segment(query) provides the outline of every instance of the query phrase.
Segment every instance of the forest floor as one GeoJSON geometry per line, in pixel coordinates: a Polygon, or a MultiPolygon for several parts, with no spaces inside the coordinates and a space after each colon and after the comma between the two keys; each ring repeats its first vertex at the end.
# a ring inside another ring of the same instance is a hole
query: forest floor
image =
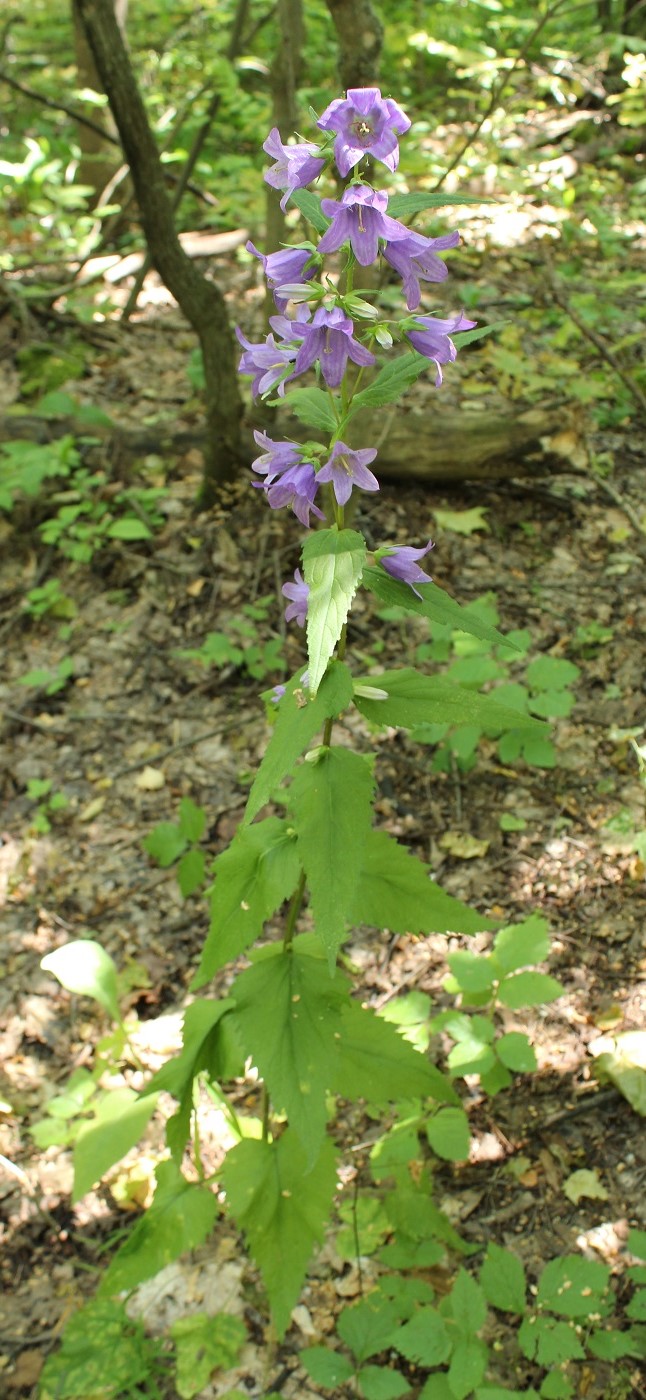
{"type": "MultiPolygon", "coordinates": [[[[204,847],[211,858],[226,846],[242,813],[250,780],[269,732],[258,691],[282,678],[278,669],[257,682],[238,665],[207,669],[181,655],[214,631],[233,635],[242,607],[269,598],[257,626],[261,639],[282,638],[288,675],[304,661],[302,634],[284,627],[276,595],[297,562],[301,529],[242,483],[227,514],[194,514],[201,459],[196,447],[169,457],[151,455],[144,464],[147,484],[164,484],[164,525],[151,544],[109,542],[87,566],[74,566],[38,546],[37,513],[1,523],[0,597],[2,601],[0,896],[1,1150],[8,1164],[0,1185],[4,1247],[0,1377],[12,1400],[35,1395],[38,1376],[68,1317],[93,1291],[106,1240],[133,1218],[163,1146],[161,1125],[110,1179],[71,1207],[71,1152],[56,1146],[37,1151],[28,1132],[75,1069],[89,1065],[106,1021],[39,967],[42,956],[72,938],[95,936],[124,970],[140,1059],[151,1070],[180,1044],[180,1019],[209,919],[202,895],[181,899],[173,870],[159,870],[142,849],[142,837],[159,822],[176,820],[179,799],[188,795],[208,812],[204,847]],[[66,634],[52,617],[33,618],[24,609],[25,594],[49,573],[57,576],[77,609],[66,634]],[[72,656],[73,676],[54,694],[21,685],[21,676],[72,656]],[[41,778],[68,800],[42,832],[27,784],[41,778]]],[[[566,994],[548,1007],[509,1016],[508,1028],[528,1031],[540,1066],[492,1099],[463,1084],[473,1135],[469,1162],[436,1166],[436,1198],[465,1239],[481,1247],[492,1239],[519,1252],[532,1279],[553,1256],[581,1250],[620,1269],[628,1226],[646,1227],[646,1144],[642,1119],[613,1085],[598,1086],[590,1046],[602,1036],[643,1029],[646,1009],[646,872],[631,839],[645,827],[644,788],[626,730],[639,731],[644,719],[644,541],[622,510],[622,498],[646,518],[646,479],[639,473],[633,425],[627,422],[595,444],[614,459],[612,501],[596,478],[435,488],[385,484],[379,498],[361,498],[361,525],[374,541],[435,542],[431,573],[461,604],[494,592],[502,629],[529,628],[533,654],[568,658],[580,668],[572,715],[553,724],[558,764],[549,770],[500,763],[494,742],[483,742],[471,772],[431,773],[432,752],[391,731],[377,740],[377,819],[392,835],[406,837],[447,891],[508,923],[537,911],[548,918],[555,938],[548,970],[564,982],[566,994]],[[484,505],[489,528],[468,536],[436,526],[434,510],[461,511],[484,505]],[[563,1187],[579,1168],[589,1172],[599,1194],[573,1201],[563,1187]],[[501,830],[502,813],[524,821],[523,830],[501,830]]],[[[249,1340],[240,1369],[225,1379],[253,1395],[322,1395],[298,1366],[299,1348],[330,1336],[339,1307],[360,1292],[357,1265],[337,1252],[334,1230],[312,1269],[285,1343],[274,1352],[267,1346],[261,1290],[230,1226],[219,1224],[214,1243],[175,1265],[145,1291],[140,1307],[151,1329],[222,1297],[249,1322],[249,1340]]],[[[116,337],[94,368],[90,394],[119,421],[138,422],[147,407],[183,403],[187,334],[169,310],[116,337]]],[[[452,1003],[443,985],[446,949],[465,946],[465,940],[356,931],[348,945],[364,1000],[380,1007],[400,991],[423,990],[438,1008],[452,1003]]],[[[358,614],[349,646],[363,665],[400,664],[427,633],[421,624],[383,624],[367,603],[358,614]]],[[[646,1395],[636,1370],[587,1361],[571,1366],[577,1394],[595,1400],[646,1395]]],[[[355,1111],[337,1120],[353,1177],[362,1185],[376,1125],[355,1111]]],[[[521,1388],[534,1382],[533,1367],[508,1350],[499,1382],[521,1388]]],[[[108,482],[130,470],[105,450],[108,482]]],[[[200,1395],[224,1395],[225,1380],[217,1376],[200,1395]]],[[[364,1286],[376,1273],[370,1258],[363,1265],[364,1286]]]]}

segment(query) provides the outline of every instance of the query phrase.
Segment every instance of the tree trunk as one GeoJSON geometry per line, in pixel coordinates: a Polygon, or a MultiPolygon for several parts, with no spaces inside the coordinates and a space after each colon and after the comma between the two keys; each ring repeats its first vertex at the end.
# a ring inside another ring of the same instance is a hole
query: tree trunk
{"type": "Polygon", "coordinates": [[[383,39],[383,26],[372,8],[369,0],[325,0],[337,33],[339,45],[338,72],[343,89],[359,87],[374,86],[378,78],[379,62],[383,39]]]}
{"type": "MultiPolygon", "coordinates": [[[[92,188],[97,199],[115,173],[115,148],[111,141],[102,139],[99,133],[79,122],[77,135],[81,156],[77,174],[78,183],[92,188]]],[[[103,93],[103,88],[86,34],[73,2],[72,13],[74,25],[74,41],[77,75],[77,88],[103,93]]],[[[115,15],[120,31],[124,35],[127,16],[128,0],[113,0],[115,15]]],[[[95,120],[105,126],[110,135],[114,136],[114,126],[109,114],[95,112],[95,120]]]]}
{"type": "Polygon", "coordinates": [[[201,505],[212,504],[219,486],[233,479],[241,459],[240,424],[242,406],[234,364],[235,348],[223,297],[216,285],[203,277],[181,248],[174,225],[172,209],[166,191],[162,164],[117,22],[111,0],[73,0],[85,30],[130,169],[141,216],[142,225],[152,262],[199,338],[204,360],[206,411],[208,435],[201,505]]]}
{"type": "MultiPolygon", "coordinates": [[[[270,84],[272,95],[272,125],[277,127],[285,144],[297,129],[298,117],[296,96],[302,68],[302,55],[304,36],[302,0],[279,0],[276,7],[277,29],[277,41],[270,74],[270,84]]],[[[265,253],[270,253],[278,250],[285,237],[285,217],[280,207],[280,192],[267,185],[265,253]]],[[[268,315],[275,312],[273,296],[268,292],[268,315]]]]}

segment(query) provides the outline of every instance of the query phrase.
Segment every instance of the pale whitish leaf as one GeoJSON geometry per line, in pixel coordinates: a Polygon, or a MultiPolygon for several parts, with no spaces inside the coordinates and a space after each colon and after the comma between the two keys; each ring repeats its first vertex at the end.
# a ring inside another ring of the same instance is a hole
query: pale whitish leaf
{"type": "Polygon", "coordinates": [[[131,1290],[146,1279],[151,1278],[187,1250],[195,1248],[204,1241],[212,1229],[218,1210],[217,1197],[209,1188],[188,1182],[173,1162],[165,1160],[156,1169],[157,1187],[152,1204],[136,1224],[128,1238],[111,1261],[99,1284],[99,1296],[105,1296],[131,1290]]]}
{"type": "Polygon", "coordinates": [[[454,684],[442,677],[426,675],[410,667],[358,679],[360,684],[370,685],[386,693],[386,699],[371,699],[357,693],[355,684],[354,702],[359,710],[373,723],[411,728],[420,724],[441,723],[455,725],[475,723],[490,731],[525,728],[539,732],[545,727],[538,722],[526,718],[510,708],[499,704],[492,698],[454,684]]]}
{"type": "Polygon", "coordinates": [[[342,1036],[339,1045],[339,1062],[333,1087],[346,1098],[364,1098],[374,1104],[411,1097],[432,1097],[439,1102],[460,1104],[456,1092],[440,1071],[398,1034],[395,1028],[368,1009],[351,1001],[343,1011],[342,1036]]]}
{"type": "Polygon", "coordinates": [[[342,663],[334,661],[327,670],[315,696],[302,683],[302,667],[288,684],[277,708],[277,716],[271,737],[250,792],[243,820],[247,824],[268,801],[273,791],[291,770],[299,757],[307,748],[316,734],[323,728],[326,720],[340,714],[350,703],[352,696],[352,678],[348,667],[342,663]]]}
{"type": "Polygon", "coordinates": [[[313,192],[305,189],[296,189],[290,196],[292,202],[301,212],[318,234],[324,234],[330,222],[322,212],[320,197],[313,192]]]}
{"type": "Polygon", "coordinates": [[[602,1078],[609,1078],[632,1106],[634,1110],[642,1116],[646,1116],[646,1031],[635,1031],[612,1037],[603,1037],[590,1048],[595,1056],[595,1072],[602,1078]]]}
{"type": "Polygon", "coordinates": [[[353,901],[357,870],[361,868],[365,844],[370,830],[373,777],[366,760],[347,749],[331,747],[323,750],[315,763],[304,763],[294,776],[289,798],[296,828],[298,853],[307,877],[316,932],[327,951],[330,964],[334,964],[338,948],[345,936],[347,915],[353,901]]]}
{"type": "Polygon", "coordinates": [[[298,952],[272,951],[272,955],[261,959],[237,977],[231,992],[236,1004],[233,1020],[243,1046],[266,1083],[275,1109],[286,1113],[291,1127],[302,1141],[310,1166],[318,1154],[326,1126],[326,1092],[330,1087],[338,1054],[337,1042],[341,1026],[341,1006],[348,997],[346,981],[338,974],[333,981],[321,959],[298,952]]]}
{"type": "Polygon", "coordinates": [[[308,683],[311,694],[315,695],[340,637],[365,564],[366,546],[363,536],[355,531],[332,528],[312,532],[306,539],[303,546],[303,569],[305,580],[309,587],[307,618],[308,666],[308,683]]]}
{"type": "Polygon", "coordinates": [[[426,1122],[425,1129],[428,1141],[435,1154],[443,1159],[453,1161],[464,1161],[469,1157],[470,1134],[467,1116],[462,1109],[448,1107],[440,1109],[434,1117],[426,1122]]]}
{"type": "Polygon", "coordinates": [[[321,389],[313,387],[307,388],[292,389],[285,401],[287,406],[301,422],[330,434],[335,432],[338,426],[337,419],[333,407],[327,394],[321,389]]]}
{"type": "Polygon", "coordinates": [[[595,1171],[587,1169],[580,1169],[570,1174],[563,1184],[563,1193],[576,1205],[582,1198],[608,1200],[608,1193],[595,1171]]]}
{"type": "Polygon", "coordinates": [[[499,984],[498,999],[502,1004],[514,1010],[527,1007],[537,1006],[550,1003],[562,995],[565,990],[561,983],[549,975],[535,972],[518,972],[506,978],[499,984]]]}
{"type": "Polygon", "coordinates": [[[115,965],[111,957],[96,940],[82,939],[66,944],[44,957],[40,965],[43,970],[51,972],[67,991],[91,997],[104,1007],[113,1020],[120,1021],[117,988],[117,977],[115,965]]]}
{"type": "Polygon", "coordinates": [[[490,1243],[480,1273],[480,1283],[485,1296],[489,1303],[499,1310],[522,1315],[525,1311],[526,1279],[523,1265],[518,1256],[494,1243],[490,1243]]]}
{"type": "Polygon", "coordinates": [[[408,351],[387,363],[379,372],[372,383],[353,397],[351,409],[352,415],[360,409],[368,407],[380,407],[398,400],[401,396],[419,377],[429,366],[428,358],[415,351],[408,351]]]}
{"type": "Polygon", "coordinates": [[[80,1130],[74,1144],[74,1185],[72,1199],[76,1203],[116,1163],[136,1145],[155,1109],[157,1101],[156,1094],[141,1099],[130,1088],[121,1088],[110,1091],[97,1107],[96,1117],[80,1130]]]}
{"type": "Polygon", "coordinates": [[[238,1227],[244,1231],[250,1251],[261,1272],[276,1329],[280,1337],[284,1335],[300,1290],[314,1245],[322,1240],[336,1182],[335,1155],[332,1143],[325,1139],[314,1167],[308,1172],[305,1151],[290,1128],[272,1143],[247,1140],[240,1143],[228,1154],[221,1175],[230,1211],[238,1227]]]}
{"type": "Polygon", "coordinates": [[[260,934],[264,924],[293,892],[299,877],[299,863],[293,834],[283,820],[273,817],[252,826],[239,828],[229,847],[215,860],[215,883],[212,890],[210,928],[202,953],[200,966],[192,984],[192,989],[202,986],[221,967],[244,951],[260,934]]]}
{"type": "Polygon", "coordinates": [[[537,915],[532,915],[520,924],[508,925],[498,931],[494,940],[495,961],[499,969],[506,974],[531,964],[542,962],[548,955],[550,947],[549,925],[546,919],[537,915]]]}
{"type": "Polygon", "coordinates": [[[362,581],[380,600],[390,606],[397,606],[442,625],[465,632],[480,639],[503,645],[515,651],[520,651],[520,648],[471,610],[460,605],[442,589],[433,583],[416,585],[423,597],[418,598],[409,585],[391,577],[380,564],[363,569],[362,581]]]}
{"type": "Polygon", "coordinates": [[[190,1400],[206,1387],[212,1373],[215,1369],[230,1370],[237,1364],[241,1350],[247,1338],[247,1330],[241,1318],[227,1314],[193,1313],[187,1316],[177,1318],[170,1328],[177,1355],[175,1383],[182,1400],[190,1400]]]}
{"type": "Polygon", "coordinates": [[[469,934],[494,927],[493,922],[446,893],[428,877],[429,867],[411,855],[408,850],[384,832],[370,831],[367,841],[350,916],[350,922],[369,924],[396,932],[425,933],[432,932],[443,933],[448,931],[469,934]]]}

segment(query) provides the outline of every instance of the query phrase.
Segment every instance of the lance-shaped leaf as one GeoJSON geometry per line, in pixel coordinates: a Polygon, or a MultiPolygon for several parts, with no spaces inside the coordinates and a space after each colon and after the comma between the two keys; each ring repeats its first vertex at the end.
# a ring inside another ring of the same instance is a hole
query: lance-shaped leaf
{"type": "MultiPolygon", "coordinates": [[[[466,205],[480,202],[479,196],[471,196],[459,194],[447,194],[440,191],[436,193],[418,193],[395,195],[389,197],[388,211],[390,216],[402,219],[426,210],[455,205],[466,205]]],[[[490,199],[483,202],[497,202],[490,199]]]]}
{"type": "Polygon", "coordinates": [[[418,598],[409,585],[392,577],[380,566],[368,566],[363,572],[362,581],[380,600],[390,606],[399,606],[408,611],[455,630],[460,630],[481,639],[519,651],[518,647],[474,612],[462,606],[442,589],[432,583],[415,585],[423,596],[418,598]]]}
{"type": "Polygon", "coordinates": [[[460,1100],[449,1081],[435,1067],[395,1030],[394,1026],[381,1019],[373,1012],[352,1001],[343,1010],[341,1039],[339,1043],[339,1062],[333,1086],[344,1098],[364,1098],[374,1104],[414,1097],[431,1097],[440,1102],[459,1105],[460,1100]]]}
{"type": "Polygon", "coordinates": [[[318,234],[324,234],[331,222],[323,213],[321,209],[321,198],[313,192],[305,189],[297,189],[292,192],[291,199],[318,234]]]}
{"type": "Polygon", "coordinates": [[[287,403],[289,408],[301,422],[329,433],[337,432],[338,420],[328,394],[316,387],[291,389],[287,403]]]}
{"type": "Polygon", "coordinates": [[[543,732],[545,727],[541,722],[519,715],[518,711],[497,703],[495,699],[456,685],[443,677],[429,676],[410,668],[358,679],[355,685],[354,699],[358,709],[373,723],[411,728],[424,723],[460,725],[475,724],[494,732],[523,727],[533,732],[543,732]],[[385,699],[366,697],[357,692],[361,685],[385,692],[385,699]]]}
{"type": "Polygon", "coordinates": [[[316,932],[327,951],[330,967],[334,966],[337,950],[345,936],[347,915],[353,901],[357,872],[362,866],[364,850],[371,823],[372,774],[365,760],[348,749],[331,747],[323,750],[316,762],[303,764],[296,773],[290,791],[289,798],[297,834],[298,853],[307,877],[316,932]]]}
{"type": "Polygon", "coordinates": [[[210,929],[202,953],[200,965],[192,984],[192,989],[202,986],[222,966],[241,953],[260,935],[264,923],[294,891],[299,877],[300,867],[293,833],[284,820],[272,817],[252,826],[239,828],[231,844],[216,860],[214,868],[216,879],[212,890],[210,929]]]}
{"type": "Polygon", "coordinates": [[[210,1232],[218,1211],[218,1203],[214,1191],[187,1181],[173,1162],[164,1160],[156,1169],[157,1187],[152,1204],[136,1224],[129,1236],[112,1260],[100,1283],[99,1296],[108,1296],[133,1289],[140,1283],[156,1274],[183,1253],[200,1245],[210,1232]]]}
{"type": "Polygon", "coordinates": [[[305,1151],[296,1135],[289,1129],[273,1142],[243,1140],[226,1157],[222,1177],[230,1211],[238,1227],[244,1231],[249,1249],[260,1270],[268,1296],[275,1326],[281,1338],[286,1331],[314,1245],[322,1239],[336,1182],[335,1155],[330,1140],[324,1141],[314,1167],[308,1171],[305,1151]]]}
{"type": "Polygon", "coordinates": [[[445,892],[428,877],[429,867],[409,853],[407,849],[384,832],[371,830],[365,847],[362,867],[358,877],[350,916],[351,922],[369,924],[396,932],[423,933],[457,932],[469,934],[495,927],[493,922],[445,892]]]}
{"type": "Polygon", "coordinates": [[[315,735],[322,730],[326,720],[338,716],[349,704],[352,697],[352,680],[350,670],[342,663],[333,661],[328,669],[314,697],[302,683],[302,667],[288,684],[280,701],[273,731],[249,795],[243,821],[249,823],[269,799],[272,793],[291,770],[299,757],[309,746],[315,735]]]}
{"type": "Polygon", "coordinates": [[[237,978],[232,989],[236,1004],[233,1020],[241,1041],[268,1087],[274,1109],[287,1114],[290,1124],[306,1149],[309,1167],[315,1160],[325,1133],[326,1115],[326,1094],[331,1084],[338,1053],[337,1043],[341,1020],[341,1007],[348,995],[343,978],[332,979],[321,959],[297,951],[272,954],[262,958],[237,978]]]}
{"type": "Polygon", "coordinates": [[[378,407],[397,401],[406,390],[415,383],[422,373],[428,369],[429,362],[427,357],[412,350],[398,356],[382,367],[371,384],[352,398],[351,415],[361,408],[378,407]]]}
{"type": "Polygon", "coordinates": [[[168,1120],[166,1131],[168,1144],[175,1158],[181,1158],[190,1129],[190,1120],[193,1103],[193,1081],[200,1072],[207,1070],[212,1080],[226,1079],[242,1073],[242,1067],[232,1059],[230,1039],[222,1033],[222,1020],[236,1005],[231,998],[216,1000],[203,998],[194,1002],[185,1012],[183,1024],[183,1050],[167,1061],[155,1075],[143,1091],[144,1095],[164,1091],[173,1095],[179,1102],[179,1110],[168,1120]]]}
{"type": "Polygon", "coordinates": [[[362,535],[352,530],[340,530],[333,528],[312,532],[302,545],[304,577],[309,587],[307,616],[308,664],[308,681],[310,692],[315,695],[340,637],[365,564],[366,556],[366,544],[362,535]]]}
{"type": "Polygon", "coordinates": [[[72,1199],[74,1203],[78,1202],[107,1171],[124,1157],[138,1142],[156,1107],[157,1095],[142,1101],[133,1090],[126,1087],[114,1090],[101,1100],[95,1117],[79,1132],[74,1145],[74,1185],[72,1199]]]}

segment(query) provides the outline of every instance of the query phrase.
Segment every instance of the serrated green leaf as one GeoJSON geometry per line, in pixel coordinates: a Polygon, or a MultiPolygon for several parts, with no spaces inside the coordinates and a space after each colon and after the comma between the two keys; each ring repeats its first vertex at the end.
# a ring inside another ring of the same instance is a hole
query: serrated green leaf
{"type": "Polygon", "coordinates": [[[461,991],[469,993],[491,992],[495,979],[495,973],[490,960],[486,955],[473,954],[467,951],[459,951],[447,955],[447,963],[461,991]]]}
{"type": "Polygon", "coordinates": [[[153,1276],[187,1250],[195,1248],[204,1241],[212,1229],[218,1210],[217,1198],[209,1188],[187,1182],[173,1161],[164,1161],[156,1169],[157,1187],[152,1204],[134,1227],[130,1235],[111,1261],[99,1284],[99,1296],[104,1297],[133,1289],[140,1283],[153,1276]]]}
{"type": "Polygon", "coordinates": [[[445,892],[428,877],[429,867],[411,855],[408,850],[385,832],[371,831],[366,842],[362,867],[356,883],[356,891],[350,914],[351,923],[366,923],[395,932],[428,933],[460,932],[468,934],[494,927],[493,922],[445,892]]]}
{"type": "Polygon", "coordinates": [[[207,1386],[214,1369],[230,1370],[237,1364],[241,1350],[247,1338],[247,1330],[241,1318],[228,1314],[193,1313],[176,1319],[169,1328],[177,1353],[175,1385],[183,1400],[190,1400],[207,1386]]]}
{"type": "Polygon", "coordinates": [[[352,398],[352,415],[361,408],[384,406],[389,403],[398,401],[401,396],[419,377],[428,367],[428,358],[412,350],[398,356],[382,367],[371,384],[352,398]]]}
{"type": "Polygon", "coordinates": [[[96,1115],[77,1135],[74,1147],[74,1184],[72,1196],[73,1203],[78,1202],[107,1171],[124,1157],[138,1142],[156,1107],[157,1098],[154,1094],[142,1099],[131,1089],[125,1087],[111,1090],[97,1106],[96,1115]]]}
{"type": "Polygon", "coordinates": [[[178,823],[181,834],[190,842],[198,843],[202,838],[206,827],[206,811],[186,796],[181,799],[179,809],[179,819],[178,823]]]}
{"type": "Polygon", "coordinates": [[[504,1066],[515,1073],[527,1073],[537,1068],[536,1056],[534,1050],[525,1034],[520,1032],[510,1032],[500,1037],[496,1043],[496,1053],[504,1066]]]}
{"type": "Polygon", "coordinates": [[[586,1317],[598,1310],[608,1287],[610,1272],[607,1266],[596,1260],[588,1260],[576,1254],[555,1259],[549,1262],[542,1271],[536,1299],[538,1305],[558,1314],[569,1318],[586,1317]]]}
{"type": "Polygon", "coordinates": [[[574,683],[580,675],[580,668],[566,659],[548,656],[540,656],[531,661],[527,669],[526,676],[527,683],[535,690],[550,691],[557,691],[565,689],[574,683]]]}
{"type": "Polygon", "coordinates": [[[93,998],[105,1009],[114,1021],[120,1021],[116,967],[113,960],[97,941],[90,939],[80,939],[66,944],[46,955],[40,962],[41,969],[52,973],[67,991],[93,998]]]}
{"type": "Polygon", "coordinates": [[[509,973],[531,964],[542,962],[549,954],[550,946],[549,925],[546,919],[537,915],[532,915],[520,924],[508,925],[498,931],[494,940],[494,948],[496,963],[503,973],[509,973]]]}
{"type": "Polygon", "coordinates": [[[205,876],[206,857],[204,851],[194,847],[184,853],[180,860],[177,873],[178,884],[183,897],[187,898],[197,890],[203,883],[205,876]]]}
{"type": "Polygon", "coordinates": [[[493,1306],[501,1311],[514,1313],[522,1316],[525,1311],[526,1283],[524,1267],[517,1255],[492,1242],[488,1245],[485,1258],[480,1271],[480,1283],[487,1301],[493,1306]]]}
{"type": "Polygon", "coordinates": [[[641,1359],[646,1357],[646,1344],[636,1345],[631,1330],[625,1332],[609,1329],[610,1330],[593,1332],[587,1339],[587,1348],[595,1357],[607,1361],[619,1360],[625,1357],[635,1357],[641,1359]]]}
{"type": "Polygon", "coordinates": [[[424,1366],[431,1367],[440,1365],[447,1360],[451,1353],[452,1343],[444,1320],[432,1306],[420,1309],[414,1317],[391,1336],[391,1344],[408,1360],[424,1366]]]}
{"type": "Polygon", "coordinates": [[[321,211],[321,199],[314,192],[304,189],[293,190],[290,197],[292,202],[300,211],[316,231],[321,236],[327,229],[330,222],[321,211]]]}
{"type": "MultiPolygon", "coordinates": [[[[453,684],[441,677],[425,675],[411,667],[359,679],[355,684],[354,703],[367,719],[376,724],[400,726],[406,728],[429,723],[476,724],[492,732],[520,726],[518,713],[505,706],[501,706],[492,698],[453,684]],[[367,698],[357,692],[357,685],[363,684],[385,692],[386,699],[367,698]]],[[[539,729],[539,721],[528,719],[525,723],[529,729],[539,729]]]]}
{"type": "Polygon", "coordinates": [[[298,855],[307,877],[316,932],[327,952],[330,965],[334,964],[337,951],[346,934],[346,921],[354,896],[357,870],[361,868],[365,844],[370,830],[373,777],[367,764],[361,756],[342,747],[331,747],[322,751],[316,763],[302,765],[295,774],[289,798],[296,828],[298,855]]]}
{"type": "Polygon", "coordinates": [[[375,1104],[411,1097],[431,1097],[442,1103],[459,1104],[458,1096],[440,1071],[398,1034],[394,1027],[354,1001],[350,1003],[342,1011],[342,1033],[339,1045],[339,1059],[333,1087],[346,1098],[364,1098],[375,1104]]]}
{"type": "Polygon", "coordinates": [[[305,1152],[295,1134],[289,1128],[273,1143],[247,1140],[240,1143],[226,1156],[222,1177],[230,1211],[239,1228],[244,1231],[250,1251],[261,1272],[277,1331],[282,1338],[289,1323],[291,1311],[296,1302],[313,1247],[322,1240],[336,1181],[335,1156],[330,1140],[323,1142],[316,1165],[308,1172],[305,1152]]]}
{"type": "Polygon", "coordinates": [[[416,585],[423,596],[418,599],[409,585],[391,577],[380,565],[365,567],[361,581],[383,602],[390,606],[402,607],[408,612],[423,616],[444,627],[465,632],[480,639],[502,645],[514,651],[521,651],[518,646],[485,621],[471,608],[462,606],[435,583],[416,585]]]}
{"type": "Polygon", "coordinates": [[[264,924],[293,892],[298,881],[300,870],[294,835],[286,822],[276,817],[271,817],[252,826],[240,827],[229,847],[215,860],[215,883],[212,890],[210,928],[202,953],[200,965],[192,984],[192,989],[198,988],[211,978],[218,969],[237,956],[259,937],[264,924]]]}
{"type": "Polygon", "coordinates": [[[302,552],[304,578],[309,587],[307,615],[308,669],[308,684],[311,695],[315,695],[339,640],[364,567],[367,553],[363,535],[351,530],[339,530],[333,527],[312,532],[305,540],[302,552]]]}
{"type": "Polygon", "coordinates": [[[487,1307],[484,1292],[480,1285],[465,1269],[461,1267],[446,1302],[457,1328],[468,1336],[472,1336],[483,1328],[487,1315],[487,1307]]]}
{"type": "Polygon", "coordinates": [[[315,387],[307,388],[291,389],[285,400],[285,404],[301,422],[330,434],[337,431],[338,422],[328,395],[322,390],[315,387]]]}
{"type": "Polygon", "coordinates": [[[170,822],[163,822],[155,826],[152,830],[142,841],[142,847],[162,868],[166,868],[173,864],[186,849],[187,841],[186,837],[181,833],[178,825],[170,822]]]}
{"type": "Polygon", "coordinates": [[[316,1384],[328,1389],[335,1389],[351,1379],[354,1374],[354,1368],[348,1359],[340,1353],[330,1348],[318,1346],[305,1348],[299,1352],[299,1361],[303,1366],[310,1377],[316,1384]]]}
{"type": "Polygon", "coordinates": [[[439,1109],[437,1114],[426,1122],[425,1129],[428,1141],[435,1154],[443,1159],[453,1161],[464,1161],[469,1157],[470,1134],[467,1116],[464,1110],[453,1107],[439,1109]]]}
{"type": "Polygon", "coordinates": [[[373,1365],[367,1365],[359,1370],[357,1377],[362,1393],[366,1400],[396,1400],[410,1393],[410,1386],[401,1374],[388,1367],[373,1365]]]}
{"type": "Polygon", "coordinates": [[[538,1314],[525,1318],[519,1330],[518,1339],[523,1354],[543,1367],[557,1366],[570,1359],[584,1359],[585,1353],[571,1324],[538,1314]]]}
{"type": "Polygon", "coordinates": [[[234,1022],[240,1040],[268,1087],[274,1109],[286,1113],[291,1127],[301,1140],[310,1166],[318,1155],[326,1124],[326,1094],[333,1080],[338,1054],[337,1043],[341,1028],[341,1008],[348,996],[347,984],[339,974],[333,981],[319,958],[293,951],[280,952],[263,958],[238,976],[231,991],[236,1003],[234,1022]]]}
{"type": "Polygon", "coordinates": [[[344,1308],[339,1317],[337,1328],[340,1337],[359,1363],[366,1361],[369,1357],[382,1351],[387,1344],[388,1336],[400,1320],[397,1308],[392,1302],[376,1292],[364,1299],[344,1308]]]}
{"type": "Polygon", "coordinates": [[[315,735],[321,731],[327,719],[335,717],[349,705],[352,698],[352,678],[348,666],[335,660],[329,667],[314,698],[302,683],[302,667],[287,685],[285,693],[279,703],[275,725],[261,764],[251,789],[243,819],[244,824],[250,822],[269,799],[273,791],[291,770],[299,757],[308,747],[315,735]]]}
{"type": "Polygon", "coordinates": [[[564,986],[550,975],[534,972],[519,972],[505,978],[500,982],[497,995],[500,1002],[511,1009],[517,1009],[548,1004],[564,994],[564,986]]]}
{"type": "Polygon", "coordinates": [[[465,1334],[461,1338],[452,1355],[448,1373],[448,1380],[451,1391],[456,1400],[466,1400],[485,1375],[489,1357],[488,1349],[484,1342],[465,1334]]]}

